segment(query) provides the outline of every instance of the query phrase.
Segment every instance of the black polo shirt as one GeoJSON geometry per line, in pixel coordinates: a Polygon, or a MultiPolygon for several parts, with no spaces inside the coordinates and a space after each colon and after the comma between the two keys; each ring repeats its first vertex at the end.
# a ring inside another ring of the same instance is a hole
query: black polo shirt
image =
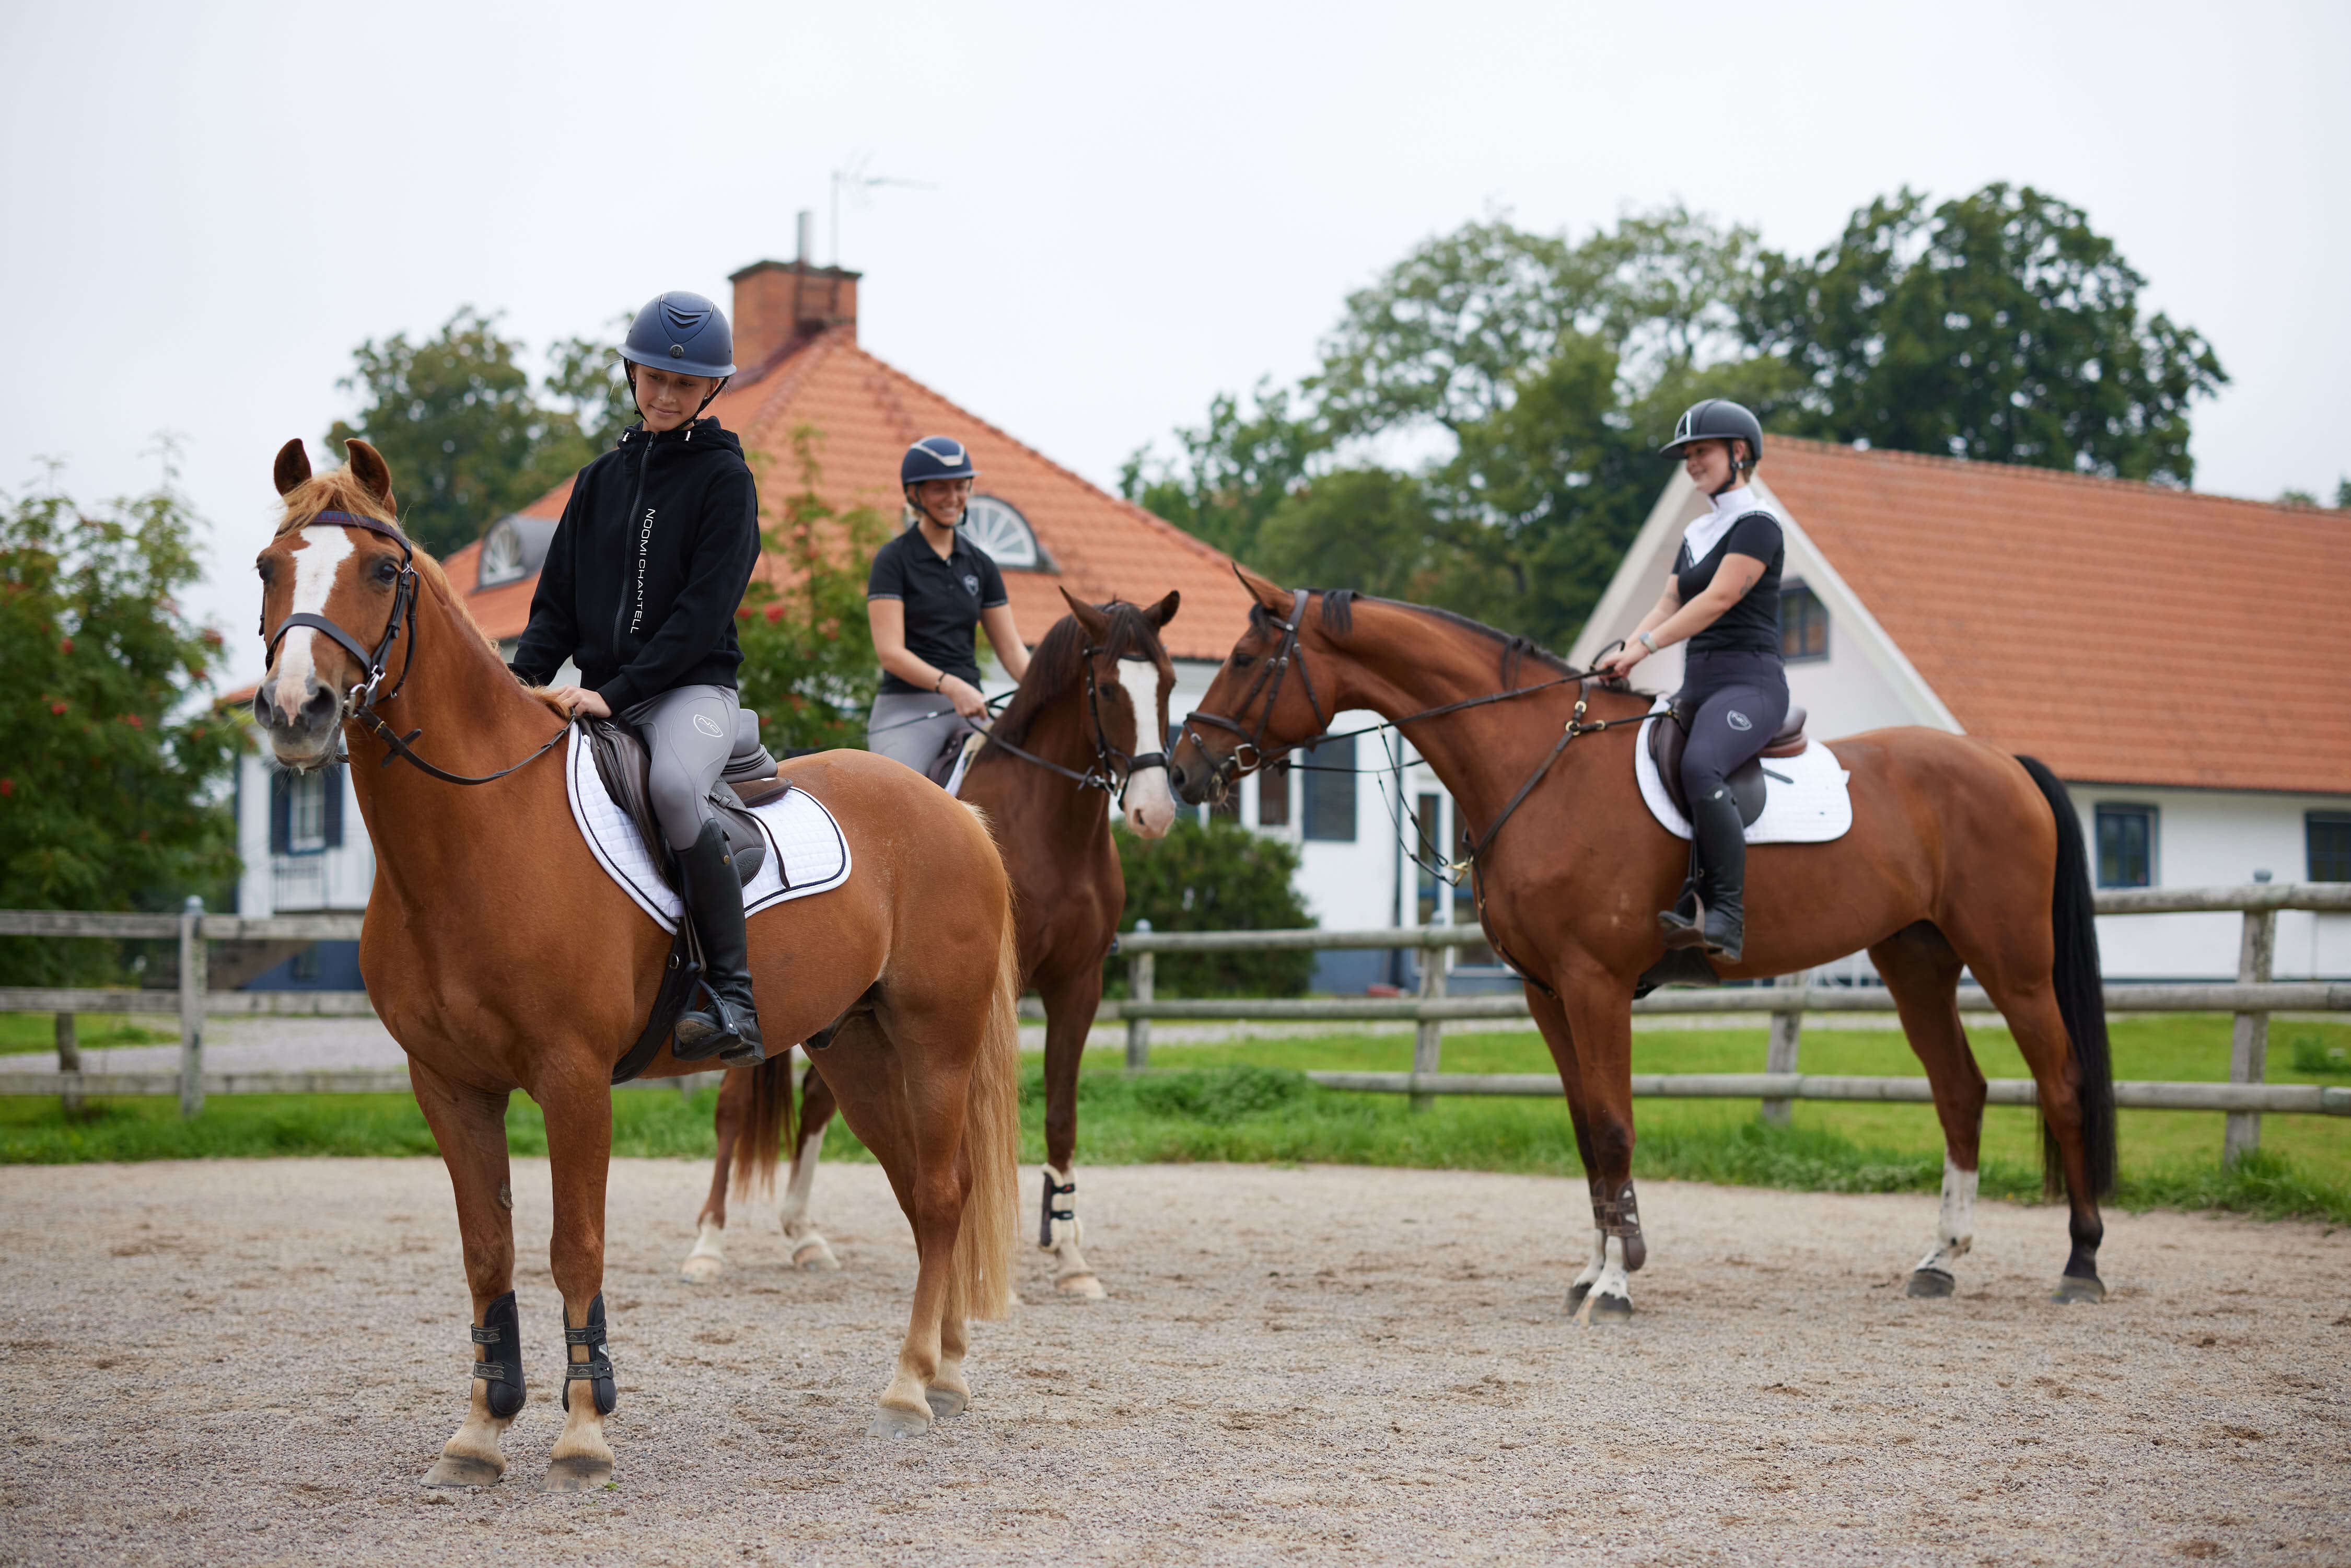
{"type": "Polygon", "coordinates": [[[1690,637],[1685,653],[1697,656],[1713,653],[1782,653],[1782,643],[1778,612],[1784,553],[1783,535],[1777,519],[1758,510],[1739,517],[1700,560],[1693,560],[1687,538],[1678,550],[1673,570],[1682,603],[1687,604],[1710,586],[1725,557],[1736,553],[1764,562],[1764,571],[1743,596],[1711,623],[1690,637]]]}
{"type": "MultiPolygon", "coordinates": [[[[980,680],[975,633],[982,611],[1009,602],[1001,575],[994,560],[956,529],[949,555],[942,559],[925,540],[920,525],[907,528],[877,552],[869,578],[868,599],[895,599],[904,602],[905,644],[908,651],[935,667],[975,684],[980,680]]],[[[884,671],[880,688],[883,693],[917,693],[923,689],[884,671]]]]}

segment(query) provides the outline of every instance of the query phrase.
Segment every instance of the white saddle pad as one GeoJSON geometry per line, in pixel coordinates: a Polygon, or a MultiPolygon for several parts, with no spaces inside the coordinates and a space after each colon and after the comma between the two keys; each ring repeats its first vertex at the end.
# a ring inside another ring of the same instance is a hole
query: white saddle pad
{"type": "MultiPolygon", "coordinates": [[[[852,870],[850,850],[835,820],[820,801],[805,790],[796,789],[751,811],[767,840],[768,852],[760,870],[743,890],[747,915],[774,904],[826,892],[845,883],[852,870]]],[[[664,931],[674,934],[682,913],[682,901],[664,879],[635,825],[606,789],[584,738],[576,732],[567,745],[567,786],[571,810],[586,841],[607,873],[664,931]]]]}
{"type": "MultiPolygon", "coordinates": [[[[1757,820],[1744,830],[1747,843],[1829,841],[1843,836],[1853,824],[1848,777],[1826,744],[1811,740],[1803,751],[1792,757],[1761,759],[1767,784],[1766,805],[1757,820]]],[[[1635,766],[1641,794],[1657,821],[1675,836],[1687,841],[1693,835],[1689,822],[1675,807],[1661,780],[1649,749],[1650,730],[1660,720],[1653,716],[1641,726],[1635,739],[1635,766]]]]}

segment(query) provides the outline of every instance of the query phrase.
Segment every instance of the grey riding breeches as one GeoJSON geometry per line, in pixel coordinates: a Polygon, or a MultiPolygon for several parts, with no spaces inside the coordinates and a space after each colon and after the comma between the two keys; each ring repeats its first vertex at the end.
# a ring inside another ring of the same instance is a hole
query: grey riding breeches
{"type": "Polygon", "coordinates": [[[905,765],[925,773],[952,737],[968,734],[968,727],[956,713],[951,700],[942,695],[913,693],[877,694],[869,719],[868,749],[905,765]]]}
{"type": "Polygon", "coordinates": [[[736,690],[707,685],[680,686],[630,708],[622,715],[642,734],[650,758],[649,789],[657,821],[672,850],[691,848],[712,812],[707,799],[737,745],[739,702],[736,690]]]}

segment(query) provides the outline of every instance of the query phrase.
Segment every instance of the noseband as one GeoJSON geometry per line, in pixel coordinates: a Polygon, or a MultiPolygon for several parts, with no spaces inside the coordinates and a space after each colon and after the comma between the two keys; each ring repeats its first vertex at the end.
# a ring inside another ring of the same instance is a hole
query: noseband
{"type": "MultiPolygon", "coordinates": [[[[1081,773],[972,727],[976,732],[987,736],[987,743],[1086,788],[1099,789],[1113,797],[1123,810],[1126,793],[1136,772],[1153,768],[1166,768],[1168,755],[1163,750],[1130,755],[1110,742],[1100,708],[1101,687],[1092,661],[1108,651],[1102,644],[1090,644],[1083,651],[1088,710],[1095,751],[1094,766],[1081,773]]],[[[1137,715],[1138,732],[1143,716],[1137,715]]]]}
{"type": "Polygon", "coordinates": [[[415,753],[409,745],[422,735],[421,727],[402,737],[375,712],[377,703],[392,701],[404,686],[414,660],[418,578],[412,542],[392,523],[340,509],[319,512],[305,527],[321,523],[365,528],[392,541],[402,551],[402,563],[385,630],[372,653],[329,617],[303,612],[290,613],[271,632],[263,622],[267,666],[273,666],[285,636],[292,630],[305,627],[323,633],[351,654],[366,674],[362,685],[345,699],[344,721],[357,719],[389,747],[381,767],[401,757],[432,777],[460,785],[480,785],[505,777],[549,751],[569,732],[569,723],[521,762],[486,776],[460,776],[440,768],[415,753]],[[409,639],[409,653],[401,676],[390,692],[381,692],[390,655],[405,622],[409,639]]]}
{"type": "MultiPolygon", "coordinates": [[[[1212,777],[1222,788],[1269,761],[1262,743],[1288,674],[1294,664],[1316,722],[1315,737],[1327,733],[1332,718],[1324,713],[1303,657],[1298,636],[1311,591],[1295,590],[1290,617],[1282,623],[1280,641],[1238,703],[1239,719],[1195,709],[1186,722],[1198,721],[1243,737],[1227,758],[1216,763],[1212,777]],[[1264,700],[1253,729],[1244,729],[1242,721],[1261,694],[1264,700]],[[1244,762],[1242,752],[1251,754],[1244,762]]],[[[1206,746],[1196,733],[1190,733],[1196,747],[1207,756],[1206,746]]],[[[1298,748],[1294,745],[1278,748],[1283,754],[1298,748]]]]}

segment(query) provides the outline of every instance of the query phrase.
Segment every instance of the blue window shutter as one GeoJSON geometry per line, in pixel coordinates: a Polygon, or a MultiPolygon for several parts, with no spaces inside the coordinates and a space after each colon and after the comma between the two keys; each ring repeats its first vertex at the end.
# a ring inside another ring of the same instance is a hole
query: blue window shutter
{"type": "Polygon", "coordinates": [[[269,772],[269,807],[270,810],[269,848],[271,852],[280,854],[290,852],[290,797],[292,775],[282,770],[274,769],[269,772]]]}
{"type": "Polygon", "coordinates": [[[323,780],[323,836],[325,847],[339,848],[342,842],[343,808],[345,768],[340,764],[328,768],[323,780]]]}

